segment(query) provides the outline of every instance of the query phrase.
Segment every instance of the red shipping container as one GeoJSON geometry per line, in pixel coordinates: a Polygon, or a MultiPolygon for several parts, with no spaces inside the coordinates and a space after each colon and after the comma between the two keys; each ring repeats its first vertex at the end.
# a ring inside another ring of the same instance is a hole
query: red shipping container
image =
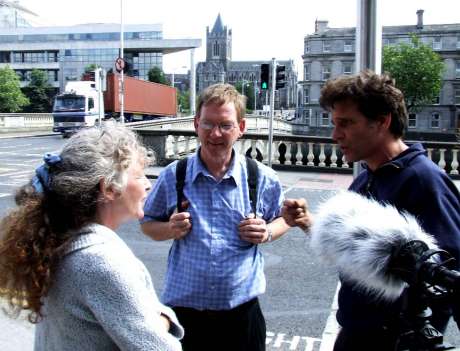
{"type": "MultiPolygon", "coordinates": [[[[124,76],[124,84],[125,88],[124,101],[124,111],[128,113],[145,115],[168,116],[176,116],[177,107],[176,90],[175,88],[165,85],[142,80],[131,77],[124,76]]],[[[104,94],[104,103],[106,112],[120,112],[119,89],[119,75],[111,73],[107,75],[107,88],[104,94]]]]}

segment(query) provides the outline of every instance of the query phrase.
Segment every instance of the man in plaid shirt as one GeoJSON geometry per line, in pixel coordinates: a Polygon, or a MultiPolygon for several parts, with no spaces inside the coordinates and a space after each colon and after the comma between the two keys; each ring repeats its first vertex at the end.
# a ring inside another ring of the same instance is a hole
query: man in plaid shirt
{"type": "Polygon", "coordinates": [[[258,162],[256,214],[252,213],[248,188],[246,160],[233,149],[233,145],[245,130],[245,97],[239,94],[233,86],[226,84],[216,84],[206,89],[200,97],[194,123],[201,145],[197,152],[189,157],[185,178],[183,212],[177,212],[176,171],[177,161],[163,170],[145,204],[145,216],[142,222],[142,230],[155,240],[174,240],[169,254],[163,302],[173,308],[185,330],[185,336],[182,342],[184,350],[213,350],[252,351],[265,350],[266,331],[264,318],[259,306],[257,296],[265,292],[264,260],[257,244],[272,242],[284,234],[289,227],[280,215],[283,199],[282,187],[274,171],[258,162]]]}

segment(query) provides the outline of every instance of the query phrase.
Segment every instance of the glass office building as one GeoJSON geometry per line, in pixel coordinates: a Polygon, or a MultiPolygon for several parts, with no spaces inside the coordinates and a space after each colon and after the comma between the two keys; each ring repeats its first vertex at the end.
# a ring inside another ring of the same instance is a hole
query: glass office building
{"type": "MultiPolygon", "coordinates": [[[[86,24],[66,27],[42,27],[2,28],[0,35],[0,67],[9,66],[17,72],[23,86],[27,85],[32,69],[46,70],[50,82],[55,88],[63,90],[67,81],[80,79],[87,66],[95,64],[109,71],[114,69],[114,62],[120,55],[120,24],[86,24]]],[[[200,47],[201,39],[163,39],[162,24],[140,24],[138,25],[124,25],[124,58],[128,64],[127,75],[142,79],[147,79],[149,70],[156,65],[162,69],[163,55],[170,53],[200,47]]]]}

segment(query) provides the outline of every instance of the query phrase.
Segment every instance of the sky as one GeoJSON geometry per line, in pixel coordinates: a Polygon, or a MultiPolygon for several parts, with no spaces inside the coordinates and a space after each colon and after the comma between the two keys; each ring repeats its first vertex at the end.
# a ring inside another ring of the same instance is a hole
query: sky
{"type": "MultiPolygon", "coordinates": [[[[128,24],[138,24],[161,23],[163,27],[163,38],[168,39],[191,38],[202,40],[202,47],[195,50],[195,62],[205,61],[206,27],[212,28],[219,12],[225,25],[232,30],[232,59],[236,61],[253,60],[269,60],[273,57],[280,60],[293,59],[300,76],[302,71],[303,40],[305,36],[314,32],[315,19],[329,21],[329,28],[352,27],[356,26],[357,0],[285,0],[281,1],[265,0],[193,0],[169,0],[163,1],[147,0],[19,0],[20,4],[40,16],[33,19],[34,25],[68,25],[84,23],[120,23],[121,3],[123,7],[123,23],[128,24]]],[[[378,0],[378,19],[382,25],[416,25],[416,10],[424,9],[424,24],[460,23],[460,0],[378,0]]],[[[163,55],[163,68],[166,73],[185,73],[187,69],[182,66],[190,67],[190,52],[163,55]]]]}

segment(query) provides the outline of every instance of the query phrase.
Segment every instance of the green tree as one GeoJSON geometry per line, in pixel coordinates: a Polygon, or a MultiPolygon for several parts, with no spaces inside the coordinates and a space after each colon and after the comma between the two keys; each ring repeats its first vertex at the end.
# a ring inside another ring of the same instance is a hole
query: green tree
{"type": "Polygon", "coordinates": [[[249,112],[253,110],[254,110],[254,84],[253,82],[243,81],[238,81],[235,86],[238,92],[245,95],[247,98],[246,107],[249,112]],[[243,89],[243,82],[244,84],[244,92],[243,89]]]}
{"type": "Polygon", "coordinates": [[[100,68],[100,65],[93,63],[92,64],[88,64],[90,65],[85,66],[84,73],[88,73],[93,71],[97,69],[98,68],[100,68]]]}
{"type": "Polygon", "coordinates": [[[170,83],[163,73],[162,69],[156,66],[153,66],[148,72],[148,80],[151,82],[155,82],[157,83],[169,85],[170,83]]]}
{"type": "Polygon", "coordinates": [[[28,105],[29,101],[22,91],[21,91],[19,78],[15,72],[10,67],[6,66],[5,68],[0,68],[0,112],[5,113],[11,113],[20,111],[22,107],[28,105]]]}
{"type": "Polygon", "coordinates": [[[408,110],[417,111],[421,105],[430,104],[439,94],[441,87],[444,64],[441,57],[428,46],[422,43],[417,36],[412,35],[411,39],[411,43],[403,43],[393,46],[385,46],[383,50],[383,59],[382,66],[384,72],[387,72],[395,79],[396,85],[404,94],[406,103],[408,110]]]}
{"type": "Polygon", "coordinates": [[[23,89],[24,94],[29,98],[30,104],[24,110],[27,112],[32,112],[39,113],[50,112],[52,108],[52,98],[55,94],[55,89],[49,84],[48,80],[48,76],[46,72],[42,70],[33,69],[31,73],[31,79],[29,85],[23,89]]]}
{"type": "Polygon", "coordinates": [[[190,112],[190,95],[189,91],[181,92],[178,89],[177,91],[177,100],[178,110],[179,112],[188,113],[190,112]]]}

